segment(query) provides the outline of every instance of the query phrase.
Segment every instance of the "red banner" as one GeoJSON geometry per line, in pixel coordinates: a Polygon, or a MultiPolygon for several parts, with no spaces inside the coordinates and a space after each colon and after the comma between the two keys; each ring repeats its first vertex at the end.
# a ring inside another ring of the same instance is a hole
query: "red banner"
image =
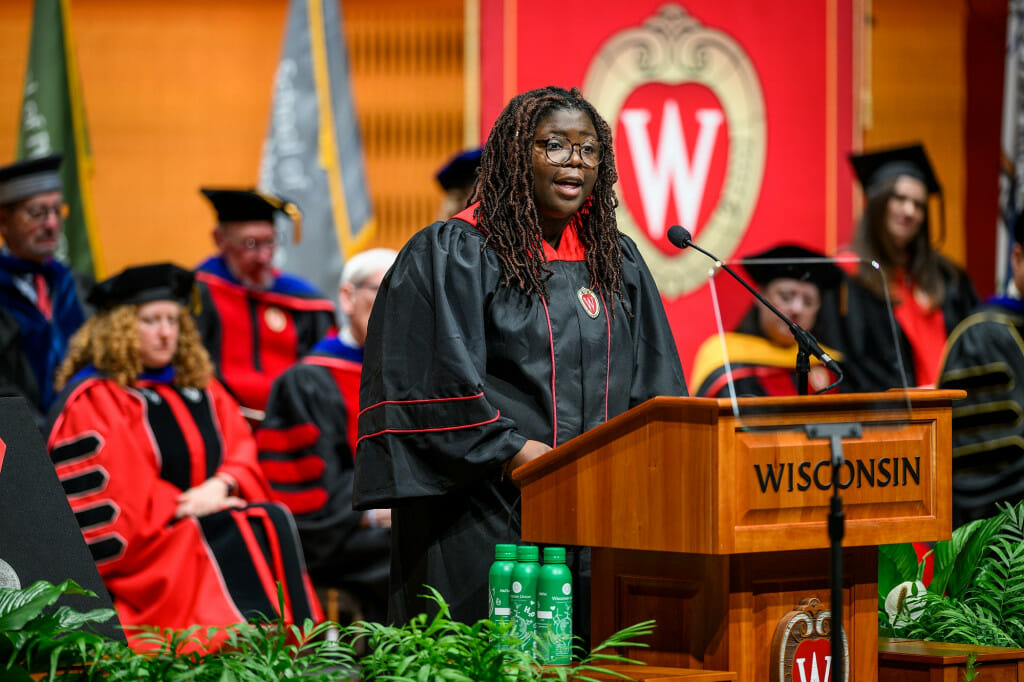
{"type": "MultiPolygon", "coordinates": [[[[781,243],[796,243],[830,255],[850,240],[854,191],[846,156],[854,145],[857,123],[854,113],[857,0],[791,0],[785,3],[726,3],[719,0],[687,0],[682,4],[645,0],[597,5],[583,0],[563,0],[555,5],[537,0],[481,0],[481,139],[506,103],[517,92],[548,85],[579,86],[613,128],[619,181],[619,227],[637,242],[659,285],[687,373],[697,346],[717,330],[707,278],[711,261],[691,249],[682,253],[666,240],[667,227],[677,223],[689,229],[695,242],[727,262],[781,243]]],[[[749,306],[749,294],[719,275],[715,280],[725,329],[732,328],[749,306]]]]}

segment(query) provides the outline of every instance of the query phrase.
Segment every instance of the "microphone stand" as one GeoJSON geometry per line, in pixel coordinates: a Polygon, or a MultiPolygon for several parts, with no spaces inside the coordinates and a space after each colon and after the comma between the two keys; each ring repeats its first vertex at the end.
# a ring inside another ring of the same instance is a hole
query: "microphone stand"
{"type": "Polygon", "coordinates": [[[744,287],[760,302],[787,325],[797,344],[798,350],[795,370],[799,395],[807,395],[809,387],[810,355],[817,357],[832,371],[837,374],[837,380],[833,386],[839,383],[843,376],[840,368],[821,348],[811,333],[801,327],[780,311],[725,263],[693,242],[689,232],[680,226],[672,226],[668,235],[671,242],[680,248],[691,247],[712,259],[716,265],[722,268],[744,287]]]}
{"type": "Polygon", "coordinates": [[[828,439],[830,443],[832,480],[832,493],[828,523],[828,530],[830,541],[831,594],[830,599],[831,621],[830,641],[831,651],[831,682],[840,682],[844,680],[844,673],[847,663],[842,626],[843,610],[843,569],[842,540],[845,530],[845,517],[843,512],[839,481],[840,471],[844,463],[841,438],[859,438],[862,434],[862,425],[858,422],[827,424],[807,424],[804,428],[808,439],[828,439]]]}
{"type": "MultiPolygon", "coordinates": [[[[830,598],[831,622],[830,640],[831,648],[831,682],[844,682],[848,665],[843,627],[843,568],[842,539],[845,533],[845,524],[839,479],[844,462],[841,438],[860,438],[863,426],[858,422],[827,424],[805,424],[804,429],[808,439],[828,439],[830,443],[832,479],[828,531],[830,542],[831,593],[830,598]]],[[[792,321],[718,258],[694,243],[688,230],[679,226],[672,226],[668,232],[669,241],[681,249],[691,247],[709,257],[739,282],[763,304],[787,324],[798,346],[796,369],[799,395],[808,394],[809,356],[813,354],[838,376],[835,385],[844,378],[841,369],[821,348],[811,334],[792,321]]]]}
{"type": "Polygon", "coordinates": [[[797,389],[798,395],[808,395],[809,387],[809,376],[810,368],[809,353],[804,347],[799,346],[796,361],[795,370],[797,377],[797,389]]]}

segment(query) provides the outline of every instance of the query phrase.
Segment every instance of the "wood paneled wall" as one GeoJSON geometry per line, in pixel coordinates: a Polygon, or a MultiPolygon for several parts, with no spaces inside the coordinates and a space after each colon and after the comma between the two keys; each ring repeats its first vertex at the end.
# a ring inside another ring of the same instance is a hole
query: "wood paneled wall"
{"type": "MultiPolygon", "coordinates": [[[[1004,48],[1006,37],[1007,0],[864,0],[866,26],[866,88],[862,116],[864,149],[878,148],[916,141],[923,141],[945,191],[946,235],[939,243],[939,229],[933,229],[933,238],[946,255],[967,268],[982,296],[994,292],[1004,48]]],[[[933,224],[937,226],[937,203],[932,200],[933,224]]]]}
{"type": "MultiPolygon", "coordinates": [[[[889,147],[917,141],[923,142],[944,190],[946,209],[946,235],[942,249],[960,264],[965,262],[963,219],[965,176],[965,152],[963,142],[963,123],[965,116],[965,43],[966,3],[962,0],[931,0],[927,2],[908,2],[904,0],[871,0],[865,3],[867,43],[871,48],[866,97],[862,110],[863,144],[865,149],[889,147]]],[[[938,230],[933,228],[933,237],[938,239],[938,230]]],[[[938,207],[932,203],[933,217],[938,207]]]]}
{"type": "MultiPolygon", "coordinates": [[[[201,184],[250,184],[256,181],[261,145],[267,129],[272,81],[280,51],[288,0],[72,0],[72,12],[95,160],[95,205],[108,273],[132,263],[165,257],[190,265],[209,252],[212,215],[196,190],[201,184]]],[[[432,175],[452,153],[464,145],[464,0],[341,0],[350,50],[354,94],[363,132],[370,188],[380,227],[374,244],[396,247],[434,217],[441,196],[432,175]]],[[[998,144],[998,125],[991,113],[965,138],[965,122],[979,102],[1000,99],[1001,74],[971,72],[967,26],[980,7],[1006,4],[1003,0],[862,0],[869,23],[866,96],[861,112],[865,148],[923,140],[946,189],[947,234],[941,248],[959,263],[970,262],[965,234],[972,234],[971,249],[989,248],[973,241],[995,221],[992,197],[966,188],[996,186],[996,167],[970,165],[971,156],[998,144]]],[[[31,0],[0,1],[0,151],[0,163],[12,160],[31,17],[31,0]]],[[[997,22],[989,31],[989,51],[1001,49],[997,22]]]]}
{"type": "Polygon", "coordinates": [[[380,225],[377,243],[397,249],[417,230],[436,218],[441,194],[433,179],[437,170],[463,146],[463,62],[463,5],[461,0],[390,0],[386,2],[343,0],[355,95],[362,128],[371,194],[380,225]]]}
{"type": "MultiPolygon", "coordinates": [[[[212,250],[210,232],[214,216],[197,188],[206,184],[249,186],[256,183],[262,144],[268,127],[272,83],[283,39],[288,0],[71,0],[71,10],[95,164],[94,197],[107,274],[130,264],[162,258],[191,266],[212,250]]],[[[363,128],[370,188],[380,228],[373,245],[400,246],[410,234],[433,219],[441,197],[432,175],[463,143],[462,0],[343,0],[342,7],[351,53],[354,97],[363,128]]],[[[32,11],[31,0],[0,1],[0,72],[5,77],[0,93],[0,163],[13,161],[32,11]]]]}

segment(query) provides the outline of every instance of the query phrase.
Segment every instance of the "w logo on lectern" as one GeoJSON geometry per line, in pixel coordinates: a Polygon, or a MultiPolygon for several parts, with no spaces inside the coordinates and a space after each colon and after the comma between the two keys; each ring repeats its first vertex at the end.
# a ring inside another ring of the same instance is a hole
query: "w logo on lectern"
{"type": "Polygon", "coordinates": [[[831,641],[823,639],[805,641],[799,645],[793,657],[792,672],[792,682],[830,682],[831,676],[831,641]]]}
{"type": "Polygon", "coordinates": [[[831,612],[825,609],[817,599],[809,598],[801,601],[797,609],[786,614],[776,628],[771,647],[771,682],[831,682],[832,665],[842,665],[842,680],[849,680],[849,650],[845,631],[840,629],[843,657],[838,663],[833,660],[831,650],[832,621],[831,612]]]}

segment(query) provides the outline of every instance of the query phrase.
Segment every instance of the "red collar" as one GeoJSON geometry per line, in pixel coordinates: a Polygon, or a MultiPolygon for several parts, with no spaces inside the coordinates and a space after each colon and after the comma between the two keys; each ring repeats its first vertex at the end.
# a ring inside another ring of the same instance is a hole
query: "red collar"
{"type": "MultiPolygon", "coordinates": [[[[566,227],[563,232],[557,249],[545,241],[542,242],[545,257],[548,262],[557,261],[585,261],[585,249],[578,236],[578,227],[581,223],[580,213],[576,213],[566,227]]],[[[478,224],[474,213],[479,206],[479,202],[471,205],[454,216],[454,218],[464,221],[486,233],[478,224]]]]}

